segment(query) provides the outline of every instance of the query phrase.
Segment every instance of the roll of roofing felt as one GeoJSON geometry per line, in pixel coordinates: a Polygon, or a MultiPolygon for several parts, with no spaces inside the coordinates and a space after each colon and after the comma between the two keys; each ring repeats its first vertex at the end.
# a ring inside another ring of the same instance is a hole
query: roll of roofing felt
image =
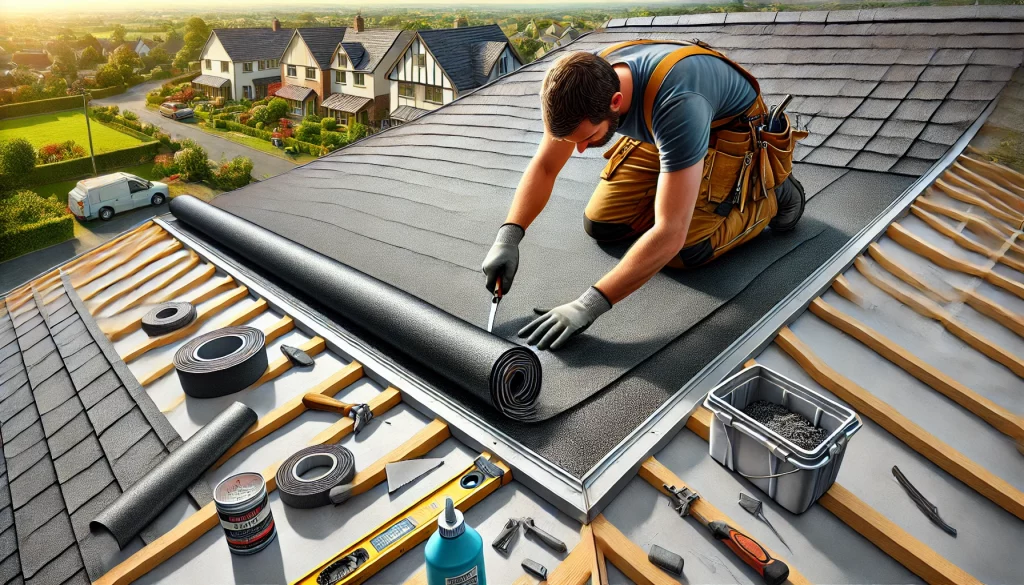
{"type": "Polygon", "coordinates": [[[194,304],[187,302],[167,302],[158,304],[141,318],[141,329],[151,337],[167,334],[190,324],[195,318],[197,313],[194,304]]]}
{"type": "Polygon", "coordinates": [[[197,432],[119,496],[114,502],[90,522],[90,529],[110,531],[121,549],[127,544],[224,454],[258,419],[257,413],[240,402],[235,402],[197,432]]]}
{"type": "Polygon", "coordinates": [[[189,196],[180,196],[171,201],[171,210],[178,219],[293,287],[357,326],[398,357],[403,357],[419,369],[491,405],[506,416],[518,420],[532,420],[535,415],[535,406],[541,390],[541,365],[535,354],[528,348],[516,345],[437,308],[410,294],[229,213],[189,196]]]}
{"type": "Polygon", "coordinates": [[[326,444],[303,448],[287,459],[280,465],[276,474],[276,480],[281,500],[289,506],[299,508],[313,508],[332,504],[329,494],[333,487],[351,482],[355,474],[355,464],[353,455],[347,448],[337,445],[326,444]]]}
{"type": "Polygon", "coordinates": [[[197,398],[210,398],[223,396],[242,390],[258,380],[267,369],[268,362],[263,331],[252,327],[241,326],[224,328],[206,333],[191,340],[177,351],[173,360],[174,366],[185,394],[197,398]]]}

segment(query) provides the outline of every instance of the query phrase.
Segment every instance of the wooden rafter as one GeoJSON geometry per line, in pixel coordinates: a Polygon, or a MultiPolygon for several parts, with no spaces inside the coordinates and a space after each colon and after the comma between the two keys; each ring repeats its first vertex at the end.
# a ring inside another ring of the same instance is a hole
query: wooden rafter
{"type": "Polygon", "coordinates": [[[94,298],[114,285],[121,283],[135,275],[154,263],[169,256],[182,249],[182,244],[176,240],[172,240],[163,249],[133,266],[128,271],[109,282],[101,285],[88,292],[80,295],[83,301],[87,301],[94,298]]]}
{"type": "MultiPolygon", "coordinates": [[[[932,213],[939,214],[964,223],[968,228],[977,233],[984,233],[998,239],[1014,238],[1019,232],[1001,222],[994,223],[979,215],[962,211],[934,201],[929,197],[919,197],[913,204],[932,213]]],[[[1013,249],[1020,253],[1024,253],[1024,248],[1018,244],[1013,244],[1013,249]]]]}
{"type": "Polygon", "coordinates": [[[880,355],[927,385],[949,398],[1019,443],[1024,441],[1024,425],[1021,418],[940,371],[882,334],[851,316],[844,313],[819,298],[811,303],[810,310],[816,316],[859,341],[880,355]]]}
{"type": "Polygon", "coordinates": [[[1020,358],[963,324],[944,308],[924,297],[909,291],[904,291],[887,281],[875,272],[861,256],[855,260],[855,267],[869,282],[924,317],[937,321],[948,331],[984,355],[1008,368],[1017,375],[1024,377],[1024,361],[1020,358]]]}
{"type": "Polygon", "coordinates": [[[990,472],[907,418],[889,405],[833,369],[810,350],[788,327],[784,327],[774,341],[817,382],[861,413],[874,421],[894,436],[950,474],[1020,519],[1024,519],[1024,493],[990,472]]]}
{"type": "MultiPolygon", "coordinates": [[[[181,522],[173,529],[144,547],[95,581],[93,585],[128,585],[197,540],[205,533],[219,525],[219,517],[213,501],[181,522]]],[[[351,418],[345,417],[315,437],[309,444],[335,443],[351,433],[354,422],[351,418]]],[[[397,390],[388,388],[368,403],[374,415],[378,416],[398,404],[402,397],[397,390]]],[[[268,493],[276,489],[276,474],[280,462],[268,466],[263,472],[268,493]]],[[[392,454],[398,452],[410,452],[408,445],[404,444],[385,456],[385,460],[395,461],[392,454]]],[[[364,486],[364,490],[373,486],[364,486]]],[[[373,476],[368,481],[377,479],[373,476]]]]}
{"type": "Polygon", "coordinates": [[[998,198],[1011,208],[1018,212],[1024,213],[1024,198],[999,183],[971,170],[959,162],[955,162],[947,172],[957,176],[965,182],[973,185],[977,188],[987,192],[998,198]]]}
{"type": "Polygon", "coordinates": [[[1024,273],[1024,263],[1006,255],[1006,251],[1010,248],[1010,244],[1005,242],[1002,250],[993,249],[965,235],[937,217],[915,205],[911,205],[911,212],[938,232],[952,240],[965,249],[984,256],[994,262],[998,262],[1024,273]]]}
{"type": "MultiPolygon", "coordinates": [[[[208,320],[214,315],[240,301],[248,296],[248,289],[244,286],[239,286],[229,293],[218,298],[216,302],[199,310],[196,317],[190,325],[167,334],[150,338],[121,357],[127,363],[156,348],[161,347],[185,338],[193,334],[208,320]]],[[[233,321],[244,316],[243,323],[266,309],[266,300],[260,299],[242,311],[233,321]]]]}
{"type": "Polygon", "coordinates": [[[889,256],[877,243],[871,243],[868,248],[868,253],[872,259],[888,272],[921,292],[934,301],[939,302],[952,302],[954,297],[934,288],[905,266],[889,256]]]}
{"type": "Polygon", "coordinates": [[[985,200],[1007,213],[1021,214],[1024,210],[1018,209],[1022,201],[1013,194],[997,186],[980,185],[970,179],[966,174],[971,172],[959,165],[954,165],[941,176],[950,184],[985,200]]]}
{"type": "Polygon", "coordinates": [[[107,275],[136,258],[150,247],[166,240],[169,243],[176,240],[167,237],[165,233],[158,231],[141,238],[136,242],[126,242],[127,254],[120,258],[120,250],[113,254],[109,261],[96,266],[93,270],[84,273],[77,279],[72,276],[72,286],[77,289],[84,287],[107,275]]]}
{"type": "MultiPolygon", "coordinates": [[[[181,301],[196,304],[204,302],[236,286],[234,280],[229,276],[224,277],[204,284],[192,293],[185,296],[181,301]]],[[[129,321],[109,320],[101,324],[101,329],[111,341],[117,341],[140,329],[141,320],[145,313],[140,313],[129,321]]],[[[166,294],[153,300],[154,303],[164,302],[176,298],[177,294],[171,294],[176,291],[171,291],[166,294]]],[[[201,281],[209,280],[208,276],[201,281]]]]}
{"type": "Polygon", "coordinates": [[[984,154],[969,146],[968,151],[971,156],[961,155],[957,160],[966,167],[996,182],[1020,196],[1024,197],[1024,175],[1006,166],[986,159],[984,154]]]}
{"type": "Polygon", "coordinates": [[[963,203],[978,207],[982,209],[987,213],[997,219],[1007,223],[1016,230],[1022,228],[1022,220],[1019,215],[1005,212],[985,200],[945,182],[941,179],[937,179],[934,184],[926,190],[926,193],[935,190],[963,203]]]}
{"type": "MultiPolygon", "coordinates": [[[[817,502],[888,555],[927,582],[934,585],[982,585],[979,581],[940,555],[844,488],[839,483],[835,483],[817,502]]],[[[687,428],[708,441],[713,414],[703,407],[698,407],[687,422],[687,428]]]]}
{"type": "MultiPolygon", "coordinates": [[[[190,250],[188,255],[173,262],[139,280],[134,286],[125,288],[118,292],[110,295],[95,305],[89,308],[90,314],[98,314],[115,302],[134,293],[137,297],[142,298],[149,293],[139,293],[142,287],[152,282],[159,277],[151,291],[158,290],[163,287],[186,274],[198,265],[200,260],[199,256],[190,250]]],[[[212,276],[213,271],[209,272],[212,276]]]]}

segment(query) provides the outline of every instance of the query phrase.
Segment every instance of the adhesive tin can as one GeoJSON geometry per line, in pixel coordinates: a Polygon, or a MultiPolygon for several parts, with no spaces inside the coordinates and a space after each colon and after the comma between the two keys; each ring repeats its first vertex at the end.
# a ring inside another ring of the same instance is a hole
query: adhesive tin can
{"type": "Polygon", "coordinates": [[[220,523],[224,530],[230,552],[239,555],[250,555],[258,552],[270,544],[276,536],[276,528],[269,503],[265,481],[260,473],[244,472],[226,478],[217,485],[214,491],[214,499],[220,523]]]}

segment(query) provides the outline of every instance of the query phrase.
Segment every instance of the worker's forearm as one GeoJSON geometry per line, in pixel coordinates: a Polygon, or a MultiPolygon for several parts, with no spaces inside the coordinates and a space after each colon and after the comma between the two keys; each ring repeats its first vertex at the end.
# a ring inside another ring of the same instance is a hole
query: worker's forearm
{"type": "Polygon", "coordinates": [[[549,176],[543,171],[538,169],[536,163],[531,163],[520,181],[506,219],[506,223],[513,223],[526,229],[538,216],[546,205],[552,192],[556,176],[549,176]]]}
{"type": "Polygon", "coordinates": [[[638,289],[669,263],[678,253],[685,241],[686,231],[659,229],[657,227],[646,232],[636,241],[616,267],[606,274],[595,286],[614,304],[628,296],[638,289]]]}

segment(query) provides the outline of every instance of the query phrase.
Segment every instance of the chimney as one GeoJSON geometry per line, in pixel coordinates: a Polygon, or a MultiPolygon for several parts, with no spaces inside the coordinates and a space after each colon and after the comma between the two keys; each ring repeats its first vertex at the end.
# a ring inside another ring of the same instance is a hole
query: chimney
{"type": "Polygon", "coordinates": [[[353,27],[356,32],[364,32],[364,20],[361,14],[357,13],[356,17],[354,19],[353,27]]]}
{"type": "Polygon", "coordinates": [[[453,28],[462,28],[468,26],[468,21],[465,16],[459,16],[454,20],[453,28]]]}
{"type": "Polygon", "coordinates": [[[280,22],[278,19],[274,18],[272,22],[272,31],[280,31],[281,27],[280,22]]]}

